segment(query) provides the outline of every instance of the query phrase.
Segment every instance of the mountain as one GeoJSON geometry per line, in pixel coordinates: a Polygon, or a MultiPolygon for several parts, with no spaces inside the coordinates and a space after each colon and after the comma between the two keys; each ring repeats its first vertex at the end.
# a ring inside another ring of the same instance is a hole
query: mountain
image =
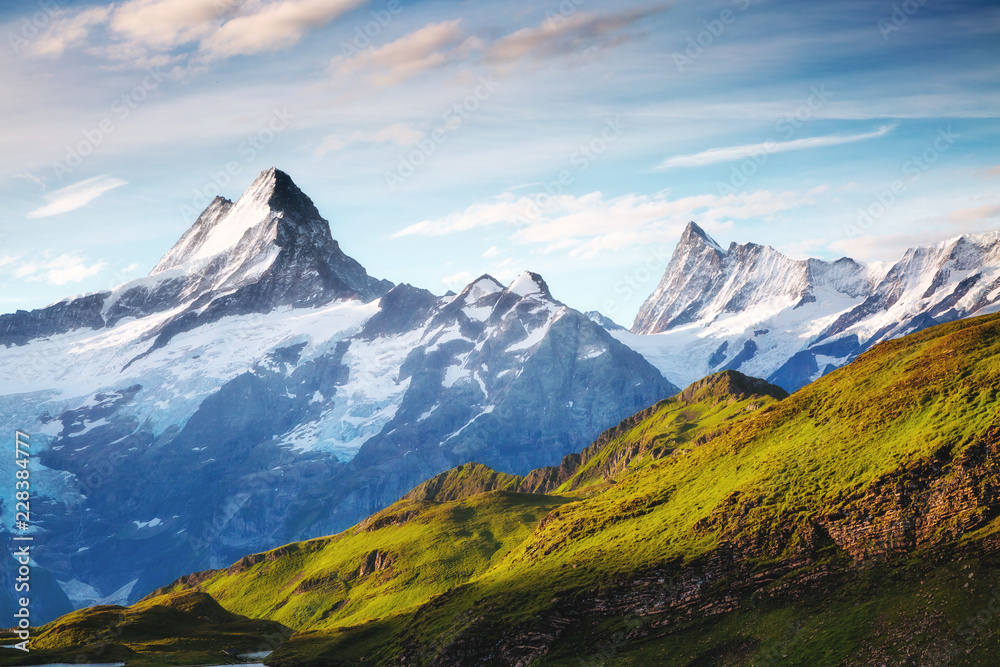
{"type": "Polygon", "coordinates": [[[562,483],[541,492],[524,493],[525,478],[503,474],[477,464],[463,465],[423,483],[400,501],[341,534],[244,557],[227,568],[191,574],[152,594],[145,604],[200,593],[235,614],[282,623],[296,632],[264,661],[273,667],[327,667],[339,665],[716,665],[994,665],[1000,637],[995,621],[1000,580],[1000,429],[997,390],[1000,385],[1000,314],[948,323],[880,344],[791,396],[769,383],[730,370],[710,376],[601,434],[562,483]]]}
{"type": "Polygon", "coordinates": [[[392,288],[392,283],[371,278],[360,264],[342,252],[330,232],[329,223],[321,217],[311,200],[281,171],[273,168],[261,173],[236,204],[218,196],[145,279],[130,281],[114,290],[67,300],[39,310],[0,315],[0,344],[8,347],[85,328],[111,328],[128,318],[141,319],[160,314],[161,318],[146,336],[155,336],[154,348],[162,346],[173,336],[228,316],[270,312],[281,306],[299,307],[324,305],[338,299],[356,298],[367,302],[382,296],[392,288]]]}
{"type": "Polygon", "coordinates": [[[688,224],[660,282],[638,313],[630,332],[613,332],[616,337],[640,352],[671,378],[686,384],[717,370],[731,369],[762,377],[792,392],[853,359],[878,342],[905,335],[932,325],[1000,310],[1000,233],[961,236],[935,245],[912,248],[895,264],[865,264],[846,258],[831,262],[816,259],[793,260],[768,246],[733,243],[725,250],[697,224],[688,224]]]}
{"type": "MultiPolygon", "coordinates": [[[[678,391],[652,365],[583,314],[555,300],[542,277],[526,271],[507,286],[485,275],[456,295],[438,296],[425,290],[371,278],[359,263],[343,253],[316,207],[281,170],[265,170],[235,203],[217,198],[147,276],[105,292],[69,299],[40,310],[0,316],[0,427],[29,433],[32,445],[32,522],[38,539],[37,582],[49,582],[32,604],[40,622],[75,606],[125,604],[187,572],[228,564],[243,554],[338,531],[391,504],[423,480],[471,458],[515,474],[558,462],[628,415],[678,391]]],[[[13,525],[13,486],[0,489],[5,527],[13,525]]],[[[10,586],[0,594],[0,614],[11,609],[10,586]]],[[[0,465],[0,474],[13,474],[12,459],[0,465]]]]}

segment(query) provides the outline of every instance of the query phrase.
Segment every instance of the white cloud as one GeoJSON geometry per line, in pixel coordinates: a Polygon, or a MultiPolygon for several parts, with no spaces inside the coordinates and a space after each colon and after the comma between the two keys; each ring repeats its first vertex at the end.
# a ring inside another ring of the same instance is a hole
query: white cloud
{"type": "Polygon", "coordinates": [[[130,41],[158,50],[169,50],[181,44],[192,42],[209,35],[221,21],[225,13],[231,13],[238,2],[229,3],[224,0],[130,0],[116,9],[110,24],[111,29],[118,35],[130,41]]]}
{"type": "Polygon", "coordinates": [[[326,136],[314,152],[316,156],[321,157],[331,152],[341,150],[352,144],[365,143],[394,143],[398,146],[403,147],[412,145],[424,137],[424,133],[405,123],[397,123],[383,128],[374,132],[355,131],[349,134],[335,134],[326,136]]]}
{"type": "Polygon", "coordinates": [[[576,13],[567,17],[552,15],[536,27],[522,29],[501,38],[492,44],[486,55],[486,60],[493,63],[506,64],[527,58],[542,59],[588,52],[621,43],[627,36],[623,31],[640,20],[667,10],[670,5],[659,5],[638,10],[630,10],[610,15],[597,15],[589,13],[576,13]]]}
{"type": "Polygon", "coordinates": [[[970,223],[985,220],[1000,218],[1000,205],[993,204],[970,208],[965,208],[954,211],[950,214],[951,220],[957,223],[970,223]]]}
{"type": "Polygon", "coordinates": [[[16,278],[24,279],[29,282],[43,282],[56,285],[79,282],[98,273],[107,266],[102,260],[89,265],[77,255],[64,253],[56,257],[23,263],[16,266],[12,272],[16,278]]]}
{"type": "Polygon", "coordinates": [[[472,277],[471,273],[467,271],[460,271],[454,274],[442,277],[441,282],[450,288],[463,287],[468,284],[468,283],[472,277]]]}
{"type": "Polygon", "coordinates": [[[330,69],[336,77],[362,73],[374,85],[391,85],[405,80],[423,72],[439,68],[459,59],[482,47],[477,37],[466,37],[461,27],[461,19],[427,25],[379,48],[368,49],[350,58],[339,56],[330,61],[330,69]]]}
{"type": "Polygon", "coordinates": [[[942,234],[933,232],[924,232],[919,234],[905,233],[861,236],[856,238],[838,240],[829,244],[829,250],[862,262],[897,261],[908,248],[937,242],[942,239],[942,234]]]}
{"type": "Polygon", "coordinates": [[[45,196],[49,203],[44,206],[29,213],[27,217],[32,218],[43,218],[69,212],[81,208],[109,191],[128,183],[125,181],[104,175],[84,180],[48,194],[45,196]]]}
{"type": "Polygon", "coordinates": [[[386,127],[375,133],[371,138],[375,142],[393,142],[402,147],[412,145],[424,137],[424,133],[413,128],[406,124],[398,123],[386,127]]]}
{"type": "Polygon", "coordinates": [[[666,160],[656,167],[657,171],[677,167],[698,166],[738,160],[761,155],[850,143],[881,137],[894,129],[895,125],[885,125],[872,132],[849,135],[830,135],[806,138],[782,142],[768,141],[760,143],[710,149],[698,153],[673,157],[666,160]]]}
{"type": "Polygon", "coordinates": [[[110,15],[111,5],[101,7],[95,7],[76,12],[65,10],[60,10],[54,13],[50,27],[30,43],[27,51],[33,55],[41,57],[58,58],[67,50],[81,45],[85,43],[92,29],[96,26],[106,23],[110,15]]]}
{"type": "Polygon", "coordinates": [[[328,135],[323,139],[318,147],[314,151],[314,155],[321,157],[331,152],[342,150],[347,147],[348,142],[339,135],[328,135]]]}
{"type": "Polygon", "coordinates": [[[640,20],[666,10],[665,4],[651,8],[627,11],[607,16],[579,13],[566,17],[547,18],[539,26],[521,29],[491,42],[487,36],[466,35],[459,19],[429,24],[379,48],[367,49],[352,57],[339,56],[330,61],[330,71],[337,77],[359,74],[366,76],[369,83],[381,86],[394,85],[419,74],[463,61],[482,52],[485,63],[492,65],[508,65],[524,59],[539,60],[573,54],[587,53],[620,43],[627,37],[625,29],[640,20]]]}
{"type": "Polygon", "coordinates": [[[826,185],[804,192],[774,192],[765,190],[727,195],[700,195],[671,200],[666,191],[651,195],[628,195],[607,199],[598,191],[579,197],[564,195],[553,197],[538,194],[522,196],[506,193],[488,202],[482,202],[435,220],[427,220],[408,226],[392,236],[398,238],[412,235],[443,236],[494,225],[506,225],[513,228],[511,237],[516,243],[541,247],[544,252],[564,251],[573,257],[588,259],[605,252],[675,239],[689,220],[696,220],[716,229],[731,221],[764,217],[815,203],[817,196],[826,190],[826,185]]]}
{"type": "Polygon", "coordinates": [[[280,0],[261,7],[252,13],[235,17],[201,42],[202,49],[209,58],[219,58],[279,50],[296,44],[306,32],[330,22],[341,15],[363,4],[363,0],[280,0]]]}
{"type": "Polygon", "coordinates": [[[814,238],[786,243],[776,248],[785,255],[794,259],[806,259],[814,257],[819,253],[826,250],[830,244],[830,240],[826,238],[814,238]]]}
{"type": "MultiPolygon", "coordinates": [[[[51,28],[32,44],[31,51],[38,56],[59,57],[71,48],[84,47],[86,53],[115,62],[109,69],[178,66],[174,73],[201,71],[209,62],[236,56],[278,51],[296,45],[304,35],[361,6],[367,0],[125,0],[78,10],[60,10],[51,28]]],[[[649,8],[602,15],[578,12],[568,17],[552,16],[537,26],[521,29],[496,40],[492,35],[474,36],[464,33],[459,19],[431,23],[381,47],[364,49],[353,57],[336,56],[329,64],[335,76],[358,74],[376,86],[394,85],[419,74],[483,55],[487,64],[508,64],[524,59],[537,60],[595,51],[624,42],[629,36],[627,29],[641,19],[666,10],[665,4],[649,8]]]]}
{"type": "Polygon", "coordinates": [[[194,44],[198,51],[195,63],[236,56],[275,51],[293,46],[307,33],[364,4],[363,0],[128,0],[80,10],[59,10],[50,29],[31,44],[30,52],[38,56],[59,57],[69,49],[90,44],[87,53],[115,61],[126,62],[135,67],[163,66],[184,60],[188,54],[176,52],[179,48],[194,44]],[[104,33],[96,36],[92,33],[103,27],[104,33]]]}
{"type": "Polygon", "coordinates": [[[497,246],[492,246],[482,253],[482,257],[487,258],[491,258],[499,255],[503,251],[497,246]]]}
{"type": "Polygon", "coordinates": [[[41,178],[30,172],[27,172],[19,174],[15,174],[15,178],[21,178],[29,181],[43,188],[45,187],[45,181],[41,178]]]}

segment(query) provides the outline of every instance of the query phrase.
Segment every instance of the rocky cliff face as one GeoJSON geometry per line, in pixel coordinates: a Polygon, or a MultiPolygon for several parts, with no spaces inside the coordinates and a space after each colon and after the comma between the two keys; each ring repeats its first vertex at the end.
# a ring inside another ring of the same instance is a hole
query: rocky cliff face
{"type": "MultiPolygon", "coordinates": [[[[42,310],[0,316],[0,426],[32,434],[39,484],[34,517],[47,542],[41,561],[76,605],[132,600],[186,572],[228,564],[240,556],[300,538],[337,532],[392,502],[421,481],[470,458],[513,473],[555,463],[622,418],[677,391],[660,372],[586,316],[555,300],[541,277],[528,271],[506,286],[485,275],[456,295],[438,296],[421,289],[374,279],[334,241],[328,224],[286,174],[273,169],[262,173],[238,201],[215,200],[148,276],[108,292],[63,302],[42,310]]],[[[4,516],[11,514],[11,497],[2,495],[4,516]]]]}
{"type": "Polygon", "coordinates": [[[640,352],[674,380],[684,385],[715,371],[730,369],[761,377],[792,391],[844,364],[877,343],[944,322],[996,311],[1000,302],[1000,233],[960,237],[931,246],[910,249],[896,264],[862,264],[846,257],[831,263],[817,259],[793,260],[766,245],[732,243],[726,251],[695,223],[688,224],[659,285],[642,306],[630,332],[615,332],[616,337],[640,352]]]}

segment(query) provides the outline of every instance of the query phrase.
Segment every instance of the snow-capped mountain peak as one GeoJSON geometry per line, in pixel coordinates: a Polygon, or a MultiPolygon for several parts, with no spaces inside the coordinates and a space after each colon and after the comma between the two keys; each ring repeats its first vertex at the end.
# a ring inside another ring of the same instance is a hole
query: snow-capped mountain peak
{"type": "Polygon", "coordinates": [[[459,297],[465,297],[474,301],[489,295],[502,291],[505,287],[496,279],[488,274],[484,274],[472,282],[464,288],[459,297]]]}
{"type": "Polygon", "coordinates": [[[694,246],[703,244],[707,244],[712,247],[720,253],[724,252],[722,246],[702,228],[694,222],[690,221],[682,234],[679,246],[694,246]]]}
{"type": "Polygon", "coordinates": [[[541,297],[551,299],[551,295],[547,285],[540,275],[529,271],[525,271],[515,278],[507,288],[507,291],[518,296],[523,297],[534,295],[540,295],[541,297]]]}
{"type": "Polygon", "coordinates": [[[171,337],[230,315],[271,312],[281,306],[302,307],[321,306],[340,299],[370,302],[386,294],[394,286],[390,282],[371,278],[359,263],[344,253],[331,235],[330,225],[285,172],[272,168],[262,172],[235,203],[219,197],[212,202],[148,276],[124,283],[113,290],[61,302],[42,310],[6,315],[8,335],[0,334],[0,344],[23,344],[34,337],[51,336],[82,328],[93,329],[111,328],[123,320],[162,315],[156,325],[142,336],[154,339],[146,354],[166,344],[171,337]]]}
{"type": "Polygon", "coordinates": [[[233,289],[254,281],[271,268],[296,274],[299,279],[311,274],[310,278],[331,277],[329,288],[339,292],[354,291],[367,300],[380,296],[385,291],[373,287],[352,260],[348,262],[333,239],[328,222],[321,216],[310,198],[301,191],[287,174],[273,167],[262,172],[235,203],[217,197],[153,269],[151,276],[179,268],[186,274],[202,274],[201,288],[233,289]]]}
{"type": "Polygon", "coordinates": [[[153,273],[185,265],[191,266],[210,259],[222,253],[232,252],[238,245],[259,250],[263,242],[275,242],[277,230],[276,220],[287,216],[294,217],[294,224],[323,226],[324,222],[310,199],[298,188],[287,174],[274,167],[260,173],[236,203],[218,196],[192,226],[154,268],[153,273]]]}
{"type": "Polygon", "coordinates": [[[659,370],[684,385],[717,370],[732,369],[765,378],[791,391],[844,364],[880,341],[908,334],[934,324],[1000,309],[1000,233],[961,236],[935,244],[908,249],[898,262],[864,264],[845,257],[832,262],[818,259],[794,260],[767,245],[732,243],[725,252],[693,222],[684,232],[658,286],[643,305],[630,332],[614,332],[615,336],[643,353],[659,370]]]}

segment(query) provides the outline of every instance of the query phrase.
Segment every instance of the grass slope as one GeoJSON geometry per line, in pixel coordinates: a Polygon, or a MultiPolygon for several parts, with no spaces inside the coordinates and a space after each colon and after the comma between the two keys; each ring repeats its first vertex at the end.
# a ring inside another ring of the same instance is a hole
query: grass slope
{"type": "Polygon", "coordinates": [[[291,630],[274,621],[254,620],[227,611],[208,595],[197,591],[187,590],[148,598],[128,608],[110,605],[78,610],[35,630],[29,653],[7,650],[0,653],[0,665],[23,665],[53,663],[87,663],[124,661],[131,665],[182,665],[237,664],[243,661],[237,655],[275,649],[292,634],[291,630]]]}
{"type": "Polygon", "coordinates": [[[448,590],[473,580],[498,563],[512,548],[524,541],[543,516],[569,501],[561,498],[496,490],[454,502],[402,500],[354,528],[334,536],[292,544],[267,553],[246,557],[227,570],[205,574],[198,587],[234,612],[253,617],[273,619],[295,629],[351,626],[411,609],[448,590]]]}
{"type": "MultiPolygon", "coordinates": [[[[412,613],[358,628],[298,635],[271,658],[274,665],[330,664],[338,655],[362,657],[377,664],[517,664],[565,664],[545,655],[552,650],[575,659],[599,654],[594,647],[615,632],[601,623],[653,615],[674,633],[649,642],[655,654],[699,645],[702,649],[675,664],[759,664],[787,630],[783,622],[794,616],[822,631],[794,636],[801,656],[826,655],[851,664],[869,664],[869,656],[890,651],[893,633],[879,630],[893,619],[917,628],[925,611],[936,618],[922,633],[936,646],[957,634],[970,614],[989,603],[989,589],[970,592],[961,584],[964,548],[983,559],[983,578],[990,581],[996,550],[998,414],[1000,383],[1000,316],[990,316],[945,325],[881,345],[787,399],[710,426],[718,413],[687,419],[709,436],[619,477],[598,492],[552,510],[526,540],[482,576],[412,613]],[[834,609],[826,612],[795,601],[815,594],[832,596],[834,609]],[[754,596],[778,597],[770,610],[755,607],[754,596]],[[886,584],[872,578],[872,562],[885,568],[886,584]],[[615,614],[621,599],[638,601],[626,614],[615,614]],[[581,620],[599,623],[583,642],[581,620]],[[824,584],[810,589],[810,577],[824,584]]],[[[659,429],[672,432],[668,403],[621,436],[619,447],[645,439],[652,444],[659,429]]],[[[627,633],[609,664],[651,664],[630,648],[642,643],[627,633]]],[[[980,631],[975,647],[949,658],[955,665],[996,642],[995,628],[980,631]]],[[[910,635],[894,640],[919,646],[910,635]]]]}

